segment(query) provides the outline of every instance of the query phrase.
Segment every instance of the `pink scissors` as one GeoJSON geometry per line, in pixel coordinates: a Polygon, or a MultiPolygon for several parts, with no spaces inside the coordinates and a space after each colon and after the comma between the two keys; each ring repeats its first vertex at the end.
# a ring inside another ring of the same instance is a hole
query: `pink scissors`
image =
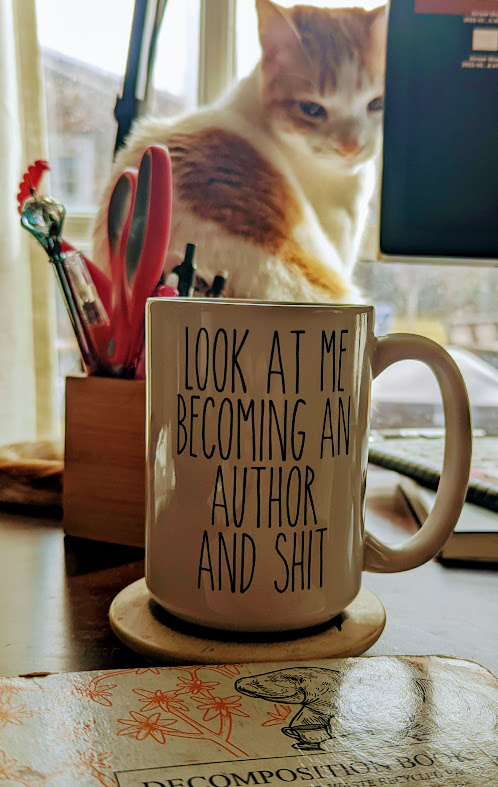
{"type": "Polygon", "coordinates": [[[143,338],[145,301],[154,293],[163,272],[170,234],[172,199],[172,178],[170,157],[166,147],[154,144],[145,150],[138,170],[129,167],[118,178],[111,193],[107,215],[107,231],[112,285],[111,336],[107,350],[109,363],[117,370],[132,371],[139,355],[143,338]]]}

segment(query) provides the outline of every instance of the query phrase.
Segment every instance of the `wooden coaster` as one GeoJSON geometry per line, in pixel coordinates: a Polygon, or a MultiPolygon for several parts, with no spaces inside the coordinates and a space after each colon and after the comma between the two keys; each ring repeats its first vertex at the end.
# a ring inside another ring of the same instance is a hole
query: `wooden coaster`
{"type": "Polygon", "coordinates": [[[123,589],[115,598],[110,606],[109,615],[112,628],[121,641],[133,650],[156,661],[164,663],[231,663],[298,660],[358,656],[377,641],[385,626],[385,611],[379,599],[369,590],[363,587],[354,601],[338,616],[326,624],[296,633],[246,634],[230,632],[218,632],[188,624],[170,615],[151,598],[144,579],[140,579],[123,589]]]}

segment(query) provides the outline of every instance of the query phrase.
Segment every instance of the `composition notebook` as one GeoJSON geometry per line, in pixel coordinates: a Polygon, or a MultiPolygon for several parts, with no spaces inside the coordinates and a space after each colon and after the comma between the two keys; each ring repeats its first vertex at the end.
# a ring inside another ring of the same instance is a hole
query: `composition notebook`
{"type": "Polygon", "coordinates": [[[498,680],[477,664],[447,658],[396,656],[303,662],[161,667],[0,679],[0,783],[33,787],[243,787],[250,785],[329,787],[378,787],[423,784],[432,787],[491,787],[498,784],[498,680]]]}

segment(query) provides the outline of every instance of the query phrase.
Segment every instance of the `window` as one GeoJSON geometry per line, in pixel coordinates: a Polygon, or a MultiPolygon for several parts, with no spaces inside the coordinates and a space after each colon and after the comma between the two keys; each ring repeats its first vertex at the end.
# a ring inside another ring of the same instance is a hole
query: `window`
{"type": "MultiPolygon", "coordinates": [[[[403,332],[417,333],[429,337],[446,347],[455,359],[466,382],[472,409],[473,428],[484,434],[498,435],[498,272],[496,268],[472,266],[431,265],[369,261],[358,263],[356,279],[367,299],[376,308],[376,334],[403,332]]],[[[443,417],[437,385],[429,370],[419,362],[406,361],[383,373],[373,384],[372,428],[389,433],[394,430],[419,428],[439,431],[443,425],[443,417]]]]}
{"type": "MultiPolygon", "coordinates": [[[[57,0],[37,0],[38,31],[42,52],[45,80],[47,121],[49,137],[49,159],[51,166],[51,189],[68,208],[67,236],[76,235],[78,243],[85,240],[86,223],[71,222],[72,217],[89,217],[94,213],[110,172],[116,135],[114,108],[117,96],[121,94],[133,17],[134,0],[86,0],[84,12],[78,12],[75,2],[57,0]],[[57,19],[57,36],[54,36],[53,19],[57,19]]],[[[197,91],[197,55],[199,0],[169,0],[159,35],[150,109],[155,113],[168,116],[195,106],[197,91]]]]}
{"type": "Polygon", "coordinates": [[[75,194],[78,188],[78,158],[75,154],[71,156],[58,156],[55,160],[53,170],[57,175],[57,179],[60,183],[61,195],[61,199],[64,203],[75,194]]]}

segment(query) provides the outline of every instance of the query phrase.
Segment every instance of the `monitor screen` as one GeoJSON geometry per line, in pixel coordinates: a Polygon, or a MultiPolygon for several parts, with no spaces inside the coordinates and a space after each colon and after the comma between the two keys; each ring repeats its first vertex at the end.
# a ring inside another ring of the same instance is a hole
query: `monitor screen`
{"type": "Polygon", "coordinates": [[[498,256],[498,0],[391,0],[387,51],[380,245],[381,253],[387,256],[443,257],[455,259],[497,260],[498,256]]]}

